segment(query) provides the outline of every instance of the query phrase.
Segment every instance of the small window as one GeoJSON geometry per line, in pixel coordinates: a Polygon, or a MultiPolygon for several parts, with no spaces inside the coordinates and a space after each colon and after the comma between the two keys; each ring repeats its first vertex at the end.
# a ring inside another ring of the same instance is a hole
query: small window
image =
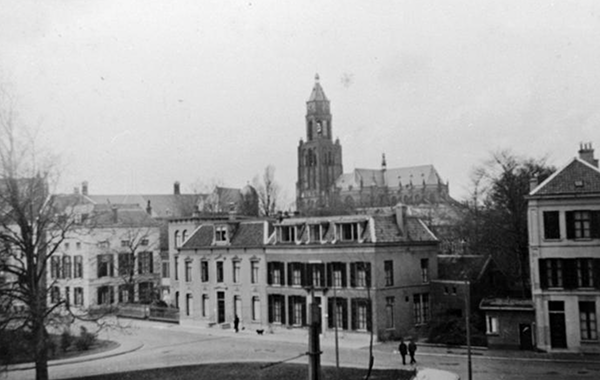
{"type": "Polygon", "coordinates": [[[339,239],[343,241],[354,241],[358,240],[359,236],[358,237],[359,233],[358,223],[345,223],[339,225],[339,239]]]}
{"type": "Polygon", "coordinates": [[[218,242],[226,242],[227,240],[227,230],[226,226],[217,226],[215,230],[215,241],[218,242]]]}
{"type": "Polygon", "coordinates": [[[147,239],[142,239],[140,243],[141,246],[148,246],[149,242],[149,240],[147,239]]]}
{"type": "Polygon", "coordinates": [[[223,282],[224,280],[224,268],[223,264],[225,264],[221,261],[218,261],[216,264],[216,281],[219,282],[223,282]]]}
{"type": "Polygon", "coordinates": [[[384,262],[385,282],[385,286],[393,286],[394,284],[394,276],[393,265],[393,261],[389,260],[384,262]]]}
{"type": "Polygon", "coordinates": [[[494,335],[498,334],[498,321],[497,317],[490,316],[486,316],[486,333],[489,335],[494,335]]]}
{"type": "Polygon", "coordinates": [[[128,247],[129,245],[129,240],[121,240],[121,247],[128,247]]]}
{"type": "Polygon", "coordinates": [[[296,227],[294,226],[281,226],[280,229],[281,238],[281,242],[295,242],[296,240],[296,227]]]}
{"type": "Polygon", "coordinates": [[[259,273],[259,265],[258,261],[252,261],[251,264],[251,283],[254,284],[258,283],[259,273]]]}

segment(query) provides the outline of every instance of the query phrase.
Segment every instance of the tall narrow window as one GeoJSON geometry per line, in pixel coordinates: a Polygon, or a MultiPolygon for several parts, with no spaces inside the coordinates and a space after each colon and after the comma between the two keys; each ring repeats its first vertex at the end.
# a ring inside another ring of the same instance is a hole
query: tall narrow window
{"type": "Polygon", "coordinates": [[[201,263],[201,281],[204,282],[208,282],[209,280],[209,262],[205,260],[202,260],[201,263]]]}
{"type": "Polygon", "coordinates": [[[216,282],[223,282],[224,280],[224,266],[222,261],[218,261],[217,263],[216,261],[216,282]]]}
{"type": "Polygon", "coordinates": [[[81,255],[77,255],[75,256],[74,257],[74,278],[82,278],[83,276],[83,258],[81,255]]]}
{"type": "Polygon", "coordinates": [[[259,262],[257,261],[251,261],[251,283],[254,284],[258,283],[259,273],[259,262]]]}
{"type": "Polygon", "coordinates": [[[97,256],[97,278],[106,277],[114,277],[114,272],[113,255],[111,254],[102,254],[97,256]]]}
{"type": "Polygon", "coordinates": [[[581,340],[598,340],[598,336],[597,329],[598,331],[596,312],[596,305],[594,301],[590,302],[579,302],[580,324],[581,340]]]}
{"type": "Polygon", "coordinates": [[[174,280],[179,280],[179,272],[178,274],[179,266],[179,258],[178,256],[174,256],[174,280]]]}
{"type": "Polygon", "coordinates": [[[185,260],[185,281],[187,282],[191,282],[192,280],[192,260],[185,260]]]}
{"type": "Polygon", "coordinates": [[[581,258],[576,260],[577,270],[577,277],[578,287],[583,288],[594,288],[594,281],[593,270],[594,272],[593,264],[593,260],[588,258],[581,258]]]}
{"type": "Polygon", "coordinates": [[[394,276],[393,265],[393,261],[389,260],[384,262],[384,266],[385,284],[387,286],[393,286],[394,284],[394,276]]]}
{"type": "Polygon", "coordinates": [[[75,287],[74,290],[74,304],[77,306],[81,306],[84,304],[83,289],[82,287],[75,287]]]}
{"type": "Polygon", "coordinates": [[[429,260],[427,259],[421,259],[421,272],[422,282],[426,283],[429,282],[429,260]]]}
{"type": "Polygon", "coordinates": [[[209,312],[209,300],[208,295],[204,294],[203,296],[202,294],[202,315],[203,317],[207,317],[209,312]]]}
{"type": "Polygon", "coordinates": [[[186,305],[185,309],[186,313],[186,316],[190,316],[191,315],[192,305],[192,294],[186,294],[186,305]]]}
{"type": "Polygon", "coordinates": [[[240,281],[241,266],[241,262],[239,260],[235,260],[234,262],[233,260],[233,274],[232,272],[233,278],[233,282],[235,283],[239,283],[240,281]]]}
{"type": "Polygon", "coordinates": [[[386,328],[391,329],[395,327],[394,318],[394,310],[395,298],[393,297],[386,297],[386,328]]]}
{"type": "Polygon", "coordinates": [[[72,257],[64,255],[62,260],[63,278],[68,279],[72,276],[71,258],[72,257]]]}
{"type": "Polygon", "coordinates": [[[429,293],[424,293],[422,294],[414,294],[413,297],[414,321],[415,325],[419,325],[426,324],[429,320],[429,293]]]}
{"type": "Polygon", "coordinates": [[[138,255],[138,273],[141,274],[150,274],[154,272],[153,267],[153,256],[152,252],[146,252],[148,251],[144,252],[140,252],[138,255]]]}

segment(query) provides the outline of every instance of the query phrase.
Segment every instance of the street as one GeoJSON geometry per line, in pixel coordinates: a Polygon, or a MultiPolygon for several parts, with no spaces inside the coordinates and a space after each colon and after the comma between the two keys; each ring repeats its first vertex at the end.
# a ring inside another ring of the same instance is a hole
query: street
{"type": "MultiPolygon", "coordinates": [[[[115,340],[136,349],[120,355],[72,364],[50,365],[50,375],[52,379],[74,378],[101,374],[154,368],[217,362],[258,361],[271,362],[285,361],[306,353],[306,347],[303,334],[296,332],[278,332],[274,334],[259,336],[253,332],[243,331],[237,334],[229,330],[203,329],[141,321],[126,321],[129,327],[121,331],[114,330],[103,332],[101,337],[115,340]]],[[[584,361],[552,361],[533,358],[514,357],[504,358],[473,355],[473,379],[483,380],[540,379],[600,379],[600,363],[591,358],[584,361]]],[[[457,373],[463,380],[467,379],[467,357],[460,353],[448,353],[428,347],[419,347],[417,354],[418,366],[439,369],[457,373]]],[[[358,342],[341,340],[339,354],[341,366],[366,367],[368,362],[368,347],[366,339],[358,342]]],[[[375,368],[401,368],[398,354],[393,353],[396,343],[384,343],[374,346],[375,368]]],[[[335,365],[335,350],[329,337],[323,343],[322,365],[335,365]]],[[[34,379],[34,370],[10,371],[6,379],[34,379]]],[[[292,361],[299,363],[307,363],[306,355],[292,361]]]]}

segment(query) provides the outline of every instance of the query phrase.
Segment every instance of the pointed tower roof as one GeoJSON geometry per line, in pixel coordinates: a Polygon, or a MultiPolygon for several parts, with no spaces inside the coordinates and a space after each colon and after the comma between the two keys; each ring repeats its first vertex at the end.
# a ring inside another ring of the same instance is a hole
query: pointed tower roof
{"type": "Polygon", "coordinates": [[[309,102],[314,101],[328,101],[328,100],[319,82],[320,78],[318,72],[315,76],[315,84],[311,93],[309,100],[308,99],[309,102]]]}

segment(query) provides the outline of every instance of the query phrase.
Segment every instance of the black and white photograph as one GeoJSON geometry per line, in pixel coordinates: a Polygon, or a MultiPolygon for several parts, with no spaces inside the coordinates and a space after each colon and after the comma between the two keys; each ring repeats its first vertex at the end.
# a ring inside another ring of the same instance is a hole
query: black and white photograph
{"type": "Polygon", "coordinates": [[[0,0],[0,379],[176,380],[346,380],[557,380],[600,379],[600,167],[600,24],[600,2],[592,0],[386,0],[376,1],[258,0],[0,0]]]}

